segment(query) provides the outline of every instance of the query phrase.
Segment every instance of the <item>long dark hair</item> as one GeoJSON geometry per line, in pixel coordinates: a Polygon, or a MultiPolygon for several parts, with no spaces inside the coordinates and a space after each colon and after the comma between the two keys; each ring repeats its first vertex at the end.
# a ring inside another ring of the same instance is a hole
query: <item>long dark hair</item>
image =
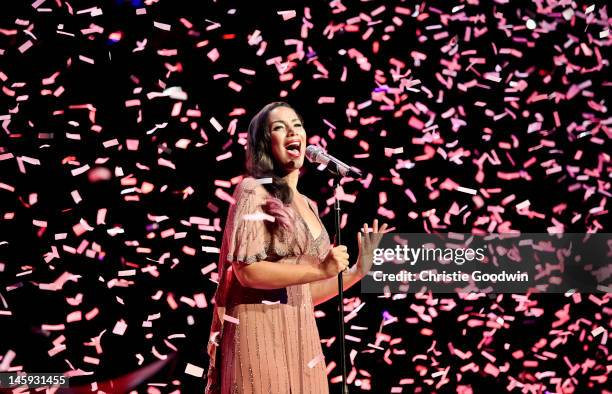
{"type": "Polygon", "coordinates": [[[275,162],[271,149],[271,132],[267,126],[269,113],[274,109],[278,107],[286,107],[294,110],[303,125],[303,120],[300,114],[292,107],[288,103],[279,101],[270,103],[264,106],[252,119],[249,125],[248,130],[246,158],[246,173],[255,178],[272,178],[272,183],[267,183],[263,184],[267,191],[273,196],[277,198],[284,204],[289,204],[292,200],[293,194],[289,186],[283,178],[282,168],[275,162]]]}

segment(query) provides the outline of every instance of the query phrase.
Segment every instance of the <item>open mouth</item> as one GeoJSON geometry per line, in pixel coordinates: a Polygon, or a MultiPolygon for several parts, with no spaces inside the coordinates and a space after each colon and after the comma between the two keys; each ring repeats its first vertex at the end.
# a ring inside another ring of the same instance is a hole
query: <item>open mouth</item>
{"type": "Polygon", "coordinates": [[[294,157],[299,157],[300,155],[301,144],[299,141],[295,141],[285,145],[285,149],[287,150],[288,154],[294,157]]]}

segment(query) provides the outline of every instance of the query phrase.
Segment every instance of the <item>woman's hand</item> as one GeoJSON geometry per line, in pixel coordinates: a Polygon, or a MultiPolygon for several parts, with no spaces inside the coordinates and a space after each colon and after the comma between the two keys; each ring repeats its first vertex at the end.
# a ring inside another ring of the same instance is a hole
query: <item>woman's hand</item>
{"type": "Polygon", "coordinates": [[[326,279],[337,275],[348,267],[349,263],[349,255],[347,251],[347,247],[343,245],[339,245],[331,248],[323,262],[321,263],[320,267],[326,279]]]}
{"type": "Polygon", "coordinates": [[[366,222],[357,236],[358,240],[359,254],[356,265],[356,269],[360,276],[362,277],[366,275],[372,267],[374,250],[378,247],[384,233],[389,232],[395,228],[387,229],[387,223],[385,223],[379,227],[378,224],[378,219],[375,219],[371,230],[366,222]]]}
{"type": "Polygon", "coordinates": [[[374,250],[378,247],[382,237],[382,234],[394,230],[394,228],[387,229],[387,224],[378,227],[378,220],[374,220],[372,228],[365,224],[362,230],[358,235],[359,256],[355,265],[349,270],[344,271],[349,265],[347,248],[342,245],[332,248],[323,262],[318,264],[319,274],[327,279],[310,283],[310,287],[313,305],[317,305],[339,294],[339,282],[332,278],[342,272],[343,274],[343,290],[347,290],[352,286],[359,282],[365,276],[372,266],[374,250]]]}

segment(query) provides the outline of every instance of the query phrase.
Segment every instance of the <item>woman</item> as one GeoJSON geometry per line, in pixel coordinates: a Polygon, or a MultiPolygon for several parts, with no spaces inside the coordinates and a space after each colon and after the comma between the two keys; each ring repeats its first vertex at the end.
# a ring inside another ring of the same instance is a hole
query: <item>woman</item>
{"type": "Polygon", "coordinates": [[[219,259],[219,286],[215,295],[215,307],[208,350],[210,358],[206,393],[277,393],[281,394],[328,393],[326,369],[312,307],[338,294],[337,275],[343,271],[345,289],[357,283],[370,268],[372,260],[360,257],[370,256],[386,226],[374,221],[373,234],[369,234],[367,223],[358,236],[360,259],[348,272],[349,256],[345,245],[331,247],[329,237],[319,217],[316,205],[297,190],[299,171],[303,164],[306,145],[306,135],[301,117],[285,102],[267,104],[250,122],[247,146],[247,175],[237,187],[233,196],[236,202],[229,209],[219,259]]]}

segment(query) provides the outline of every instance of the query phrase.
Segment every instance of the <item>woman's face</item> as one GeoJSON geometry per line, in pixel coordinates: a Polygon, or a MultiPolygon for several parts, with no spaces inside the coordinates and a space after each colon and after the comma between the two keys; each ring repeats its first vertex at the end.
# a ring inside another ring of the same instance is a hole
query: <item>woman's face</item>
{"type": "Polygon", "coordinates": [[[293,170],[301,168],[303,164],[306,146],[306,132],[298,116],[293,109],[282,106],[273,109],[268,115],[268,122],[267,126],[270,130],[272,155],[277,164],[284,168],[287,173],[293,170]]]}

